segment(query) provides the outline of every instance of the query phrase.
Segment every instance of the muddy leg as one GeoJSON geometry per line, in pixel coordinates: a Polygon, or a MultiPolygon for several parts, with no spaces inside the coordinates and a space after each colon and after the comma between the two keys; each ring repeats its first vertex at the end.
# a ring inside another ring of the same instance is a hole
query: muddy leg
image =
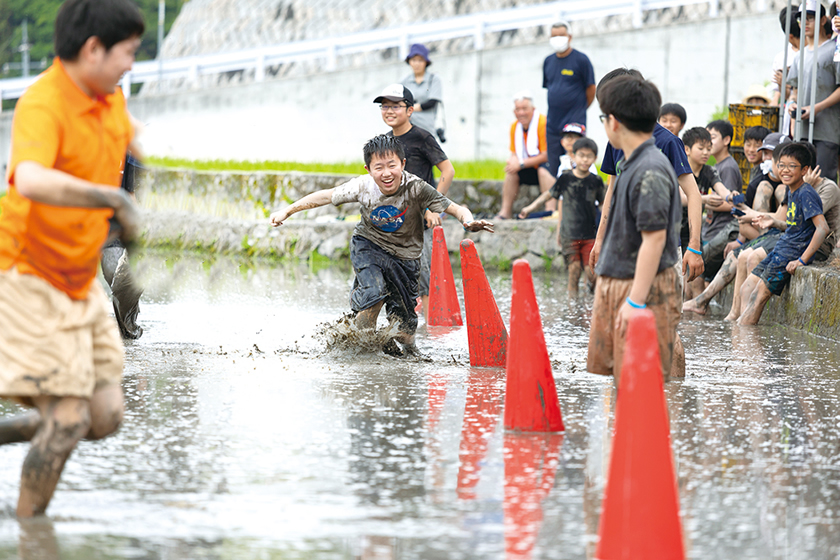
{"type": "Polygon", "coordinates": [[[30,441],[35,434],[41,422],[41,413],[37,410],[31,410],[18,415],[0,420],[0,445],[11,443],[23,442],[30,441]]]}
{"type": "Polygon", "coordinates": [[[709,304],[715,295],[721,291],[735,278],[737,261],[734,255],[730,253],[725,260],[723,264],[711,283],[695,298],[686,302],[683,306],[683,311],[693,312],[701,315],[706,313],[709,304]]]}
{"type": "Polygon", "coordinates": [[[577,296],[578,292],[578,286],[582,271],[581,260],[575,260],[569,263],[568,273],[569,277],[569,283],[568,288],[570,296],[577,296]]]}
{"type": "Polygon", "coordinates": [[[376,327],[376,323],[381,309],[384,304],[384,300],[382,300],[370,307],[361,311],[357,312],[355,319],[355,326],[359,329],[372,329],[376,327]]]}
{"type": "Polygon", "coordinates": [[[756,288],[751,293],[747,302],[747,306],[741,316],[738,320],[738,324],[743,325],[753,325],[757,324],[765,306],[772,294],[766,284],[756,277],[758,281],[756,288]]]}
{"type": "Polygon", "coordinates": [[[96,440],[101,439],[113,433],[119,428],[124,416],[124,400],[122,388],[116,384],[108,384],[96,389],[89,403],[90,413],[90,428],[85,436],[85,440],[96,440]]]}
{"type": "Polygon", "coordinates": [[[677,334],[675,339],[671,365],[670,378],[684,378],[686,373],[685,352],[680,336],[677,334]]]}
{"type": "Polygon", "coordinates": [[[730,311],[725,318],[726,321],[736,322],[741,313],[741,301],[742,303],[741,290],[747,277],[747,253],[753,252],[749,250],[744,250],[738,257],[733,295],[733,299],[730,311]]]}
{"type": "Polygon", "coordinates": [[[60,398],[43,396],[33,399],[41,414],[42,421],[32,440],[32,444],[22,467],[20,494],[17,510],[17,516],[26,518],[44,513],[51,499],[60,476],[66,462],[76,445],[88,432],[91,426],[90,411],[88,401],[84,399],[71,397],[60,398]]]}

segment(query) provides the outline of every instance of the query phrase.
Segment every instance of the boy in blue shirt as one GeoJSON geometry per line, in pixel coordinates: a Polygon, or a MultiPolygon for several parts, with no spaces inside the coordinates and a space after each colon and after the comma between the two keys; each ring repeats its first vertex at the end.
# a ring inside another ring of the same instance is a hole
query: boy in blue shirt
{"type": "Polygon", "coordinates": [[[780,177],[788,189],[788,200],[786,222],[782,225],[770,216],[762,215],[755,220],[754,225],[762,229],[777,227],[785,230],[772,251],[752,272],[741,288],[741,296],[748,305],[737,322],[742,325],[753,325],[757,323],[771,295],[780,295],[797,269],[810,263],[828,234],[830,229],[824,217],[822,201],[813,187],[804,181],[804,177],[814,166],[813,155],[802,142],[785,144],[780,154],[778,166],[780,177]]]}

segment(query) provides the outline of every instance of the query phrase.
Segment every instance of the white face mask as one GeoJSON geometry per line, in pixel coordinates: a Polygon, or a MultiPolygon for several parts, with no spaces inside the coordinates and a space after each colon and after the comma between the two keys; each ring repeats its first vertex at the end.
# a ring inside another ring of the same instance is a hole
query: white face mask
{"type": "Polygon", "coordinates": [[[569,36],[556,36],[550,38],[549,43],[556,53],[560,53],[564,52],[568,49],[569,43],[569,36]]]}
{"type": "Polygon", "coordinates": [[[771,160],[767,160],[762,162],[761,161],[760,168],[763,174],[768,174],[772,171],[773,161],[771,160]]]}

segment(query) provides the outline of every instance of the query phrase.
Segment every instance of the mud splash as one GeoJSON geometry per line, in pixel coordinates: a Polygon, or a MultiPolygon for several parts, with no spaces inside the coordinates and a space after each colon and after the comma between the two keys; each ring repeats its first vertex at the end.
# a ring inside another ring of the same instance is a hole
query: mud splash
{"type": "Polygon", "coordinates": [[[360,329],[355,324],[355,314],[347,313],[336,320],[318,325],[314,338],[325,345],[324,353],[330,353],[337,352],[355,355],[363,354],[382,353],[384,346],[392,340],[398,333],[398,323],[395,319],[383,328],[360,329]]]}

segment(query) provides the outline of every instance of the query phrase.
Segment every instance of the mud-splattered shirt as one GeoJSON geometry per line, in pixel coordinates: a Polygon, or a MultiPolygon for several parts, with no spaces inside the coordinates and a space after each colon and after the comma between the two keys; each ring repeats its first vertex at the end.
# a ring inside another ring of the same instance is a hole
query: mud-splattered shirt
{"type": "Polygon", "coordinates": [[[361,220],[354,230],[354,234],[365,238],[378,245],[383,249],[401,259],[419,259],[422,248],[424,227],[423,216],[426,208],[441,214],[452,202],[442,195],[430,185],[411,173],[403,172],[402,183],[394,195],[384,195],[370,175],[364,175],[353,179],[335,188],[332,197],[332,204],[338,205],[350,202],[358,202],[361,207],[361,220]]]}
{"type": "Polygon", "coordinates": [[[823,205],[820,197],[810,184],[804,183],[795,192],[788,189],[786,223],[787,227],[774,248],[775,253],[784,257],[789,261],[795,260],[801,256],[810,243],[816,228],[812,220],[815,216],[823,214],[823,205]]]}
{"type": "Polygon", "coordinates": [[[630,158],[621,160],[617,167],[618,174],[608,220],[606,233],[600,257],[595,271],[598,275],[616,278],[633,278],[642,237],[641,232],[667,230],[666,241],[657,271],[660,272],[673,265],[679,260],[679,234],[681,219],[681,207],[677,177],[669,160],[656,147],[654,139],[650,138],[634,150],[630,158]]]}
{"type": "Polygon", "coordinates": [[[605,192],[603,181],[597,174],[590,174],[583,178],[576,177],[572,171],[561,175],[551,189],[551,197],[558,199],[563,196],[562,207],[561,237],[565,240],[582,240],[595,239],[597,231],[597,206],[603,203],[605,192]]]}

